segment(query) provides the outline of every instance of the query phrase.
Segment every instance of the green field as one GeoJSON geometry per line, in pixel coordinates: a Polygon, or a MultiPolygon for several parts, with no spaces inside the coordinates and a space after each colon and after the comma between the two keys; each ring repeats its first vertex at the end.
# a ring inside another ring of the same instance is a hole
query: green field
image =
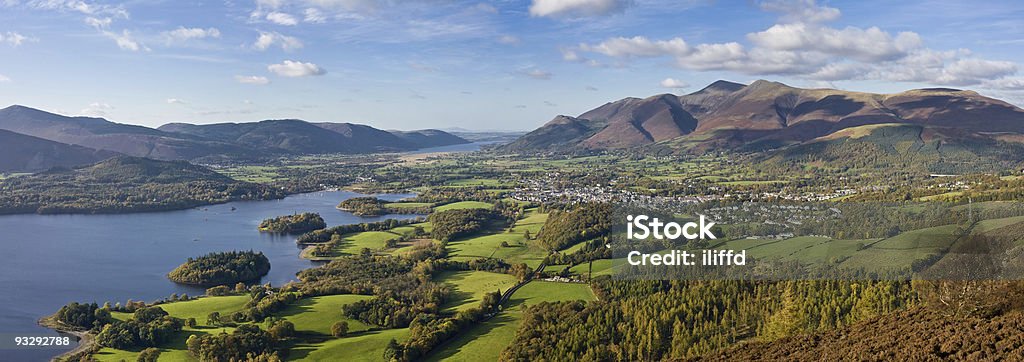
{"type": "Polygon", "coordinates": [[[509,274],[503,274],[481,271],[445,271],[434,277],[436,281],[450,285],[454,289],[452,299],[445,304],[444,308],[451,311],[460,311],[478,306],[486,293],[498,291],[503,292],[515,285],[518,281],[515,277],[509,274]]]}
{"type": "MultiPolygon", "coordinates": [[[[230,333],[234,328],[222,327],[214,327],[206,324],[206,316],[217,310],[223,317],[242,309],[250,299],[248,295],[241,296],[205,297],[183,302],[166,303],[159,306],[172,316],[184,319],[195,318],[197,322],[196,328],[186,328],[167,344],[161,348],[161,361],[189,361],[194,360],[187,351],[185,343],[189,335],[196,334],[219,333],[223,331],[230,333]]],[[[95,356],[98,361],[135,361],[139,351],[126,351],[109,348],[103,348],[95,356]]],[[[111,314],[117,320],[126,320],[131,318],[131,314],[115,312],[111,314]]]]}
{"type": "MultiPolygon", "coordinates": [[[[609,259],[601,259],[599,260],[594,260],[591,268],[591,263],[583,263],[570,268],[570,272],[583,276],[588,276],[588,272],[592,272],[594,277],[605,275],[609,275],[613,272],[616,261],[609,259]]],[[[620,260],[619,263],[624,263],[624,260],[620,260]]]]}
{"type": "Polygon", "coordinates": [[[883,239],[852,255],[840,265],[845,267],[856,268],[861,268],[878,271],[909,267],[914,260],[922,259],[942,251],[949,247],[955,239],[954,232],[958,226],[954,224],[910,231],[891,238],[883,239]]]}
{"type": "Polygon", "coordinates": [[[525,263],[532,267],[538,266],[548,254],[532,240],[525,240],[525,232],[529,231],[531,235],[536,235],[544,224],[547,218],[547,214],[542,214],[533,209],[528,209],[524,218],[516,222],[510,231],[498,229],[493,229],[471,238],[449,242],[448,249],[453,260],[468,260],[482,258],[500,258],[510,263],[525,263]],[[506,242],[510,247],[501,247],[502,242],[506,242]]]}
{"type": "Polygon", "coordinates": [[[487,202],[473,201],[462,201],[439,206],[434,208],[434,212],[439,212],[443,211],[459,209],[472,209],[476,208],[485,209],[489,209],[495,206],[487,202]]]}
{"type": "Polygon", "coordinates": [[[343,238],[344,242],[342,243],[337,251],[344,254],[358,254],[362,249],[367,248],[371,250],[377,250],[384,249],[388,240],[397,238],[401,236],[400,234],[388,231],[369,231],[352,234],[343,238]]]}
{"type": "Polygon", "coordinates": [[[469,330],[460,334],[453,340],[442,345],[440,349],[428,356],[427,361],[498,361],[501,352],[511,341],[514,337],[523,314],[522,309],[526,306],[546,301],[550,302],[574,300],[596,300],[589,286],[585,284],[558,283],[535,281],[524,286],[517,291],[504,306],[504,310],[492,319],[473,327],[469,330]]]}
{"type": "Polygon", "coordinates": [[[324,342],[311,344],[300,344],[293,347],[288,357],[289,361],[366,361],[371,362],[384,360],[383,353],[386,346],[391,339],[401,342],[408,337],[409,330],[405,328],[376,331],[371,331],[348,337],[328,340],[324,342]]]}
{"type": "Polygon", "coordinates": [[[358,301],[371,299],[371,296],[355,295],[332,295],[304,299],[274,315],[292,322],[298,332],[307,333],[315,333],[330,336],[332,327],[337,321],[347,321],[349,328],[349,333],[364,331],[371,327],[359,321],[342,316],[342,306],[358,301]]]}

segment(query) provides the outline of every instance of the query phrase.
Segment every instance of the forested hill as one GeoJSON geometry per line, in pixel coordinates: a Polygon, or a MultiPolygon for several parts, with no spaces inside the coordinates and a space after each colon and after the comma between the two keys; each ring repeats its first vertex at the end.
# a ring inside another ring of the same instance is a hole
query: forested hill
{"type": "Polygon", "coordinates": [[[118,213],[183,209],[208,204],[220,203],[238,200],[253,200],[279,198],[286,196],[279,190],[263,185],[237,181],[201,166],[194,165],[184,161],[160,161],[136,157],[120,156],[90,166],[78,169],[54,169],[38,174],[7,179],[0,182],[0,214],[27,213],[118,213]]]}

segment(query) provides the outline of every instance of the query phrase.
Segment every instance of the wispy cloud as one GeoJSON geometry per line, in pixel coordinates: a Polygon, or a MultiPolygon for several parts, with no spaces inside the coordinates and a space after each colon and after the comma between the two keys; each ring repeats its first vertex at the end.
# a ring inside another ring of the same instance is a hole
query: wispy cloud
{"type": "Polygon", "coordinates": [[[269,71],[280,76],[287,77],[295,77],[318,76],[326,74],[327,71],[315,64],[311,63],[296,61],[286,60],[279,64],[273,64],[268,66],[269,71]]]}
{"type": "Polygon", "coordinates": [[[235,78],[236,81],[243,84],[264,85],[271,83],[268,78],[261,76],[248,76],[236,75],[235,78]]]}
{"type": "Polygon", "coordinates": [[[253,48],[263,51],[275,46],[279,46],[283,51],[290,51],[300,49],[304,47],[303,42],[297,38],[291,36],[287,36],[276,32],[260,32],[260,33],[256,41],[253,45],[253,48]]]}

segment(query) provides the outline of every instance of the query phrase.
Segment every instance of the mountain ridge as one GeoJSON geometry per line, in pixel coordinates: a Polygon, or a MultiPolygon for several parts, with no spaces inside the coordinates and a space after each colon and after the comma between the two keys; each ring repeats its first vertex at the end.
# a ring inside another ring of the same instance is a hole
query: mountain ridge
{"type": "Polygon", "coordinates": [[[874,124],[900,123],[947,128],[956,128],[975,133],[1001,133],[1024,134],[1024,110],[1004,101],[983,96],[974,91],[945,88],[924,88],[889,94],[880,94],[823,88],[805,89],[760,79],[748,85],[721,80],[692,93],[682,95],[660,94],[643,99],[631,97],[607,103],[575,117],[560,116],[500,149],[507,152],[534,151],[567,151],[625,149],[656,144],[662,144],[697,152],[726,149],[752,151],[773,149],[803,143],[852,127],[874,124]]]}
{"type": "Polygon", "coordinates": [[[0,110],[0,129],[23,135],[68,145],[132,156],[164,160],[183,160],[209,162],[224,160],[257,160],[273,156],[336,153],[356,154],[363,153],[411,151],[422,148],[469,143],[460,137],[439,130],[397,131],[384,131],[371,126],[348,123],[315,123],[294,119],[268,120],[252,122],[199,125],[184,123],[171,123],[155,128],[112,122],[102,118],[65,116],[21,105],[13,105],[0,110]]]}

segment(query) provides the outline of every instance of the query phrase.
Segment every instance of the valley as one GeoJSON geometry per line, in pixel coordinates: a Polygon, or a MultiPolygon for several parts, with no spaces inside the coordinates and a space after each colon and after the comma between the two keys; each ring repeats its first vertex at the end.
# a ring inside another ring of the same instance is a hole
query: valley
{"type": "MultiPolygon", "coordinates": [[[[1014,319],[1022,311],[1002,297],[969,312],[946,310],[937,300],[948,298],[929,276],[960,272],[962,263],[982,263],[971,255],[986,255],[982,278],[1015,279],[1023,269],[1014,257],[1024,251],[1024,181],[1018,147],[1000,127],[998,139],[969,122],[961,128],[907,120],[851,123],[843,118],[889,110],[910,95],[965,97],[981,104],[995,103],[959,91],[931,90],[888,96],[845,94],[881,102],[871,109],[844,110],[827,100],[830,92],[798,89],[760,82],[748,86],[719,82],[682,100],[663,96],[610,103],[577,118],[561,118],[510,143],[462,152],[402,153],[423,136],[376,131],[350,124],[311,124],[297,121],[199,126],[174,124],[158,130],[241,147],[274,150],[262,161],[218,157],[171,161],[117,155],[90,165],[13,176],[0,181],[0,200],[11,214],[0,219],[63,217],[160,218],[162,223],[207,223],[210,217],[241,224],[217,237],[200,231],[136,230],[138,236],[159,231],[161,244],[175,249],[131,283],[164,282],[142,293],[101,287],[96,293],[69,295],[59,303],[96,301],[97,318],[88,325],[58,315],[44,324],[94,336],[73,359],[128,360],[158,353],[161,360],[253,358],[272,360],[548,360],[567,359],[628,360],[694,359],[743,354],[734,348],[749,344],[768,351],[785,350],[805,335],[844,336],[851,326],[895,322],[906,316],[959,313],[957,318],[1014,319]],[[636,279],[646,271],[625,264],[619,224],[624,209],[665,213],[684,221],[704,215],[717,223],[715,241],[646,245],[646,252],[710,248],[744,250],[748,258],[771,271],[712,278],[666,272],[663,280],[636,279]],[[249,251],[267,256],[270,273],[250,283],[203,283],[203,287],[171,283],[165,275],[178,265],[212,252],[249,251]],[[769,123],[735,123],[763,111],[753,98],[765,89],[794,95],[786,123],[828,110],[836,117],[832,131],[782,139],[790,126],[771,127],[757,139],[720,137],[728,127],[757,128],[769,123]],[[156,314],[171,330],[163,338],[116,342],[107,329],[156,328],[144,321],[156,314]],[[336,133],[319,135],[329,148],[308,148],[320,141],[278,143],[260,135],[289,135],[311,127],[336,133]],[[391,147],[355,152],[365,146],[338,137],[386,137],[391,147]],[[654,138],[645,140],[624,134],[634,125],[654,138]],[[231,350],[218,345],[241,340],[262,341],[231,350]],[[765,149],[753,148],[772,137],[786,141],[765,149]],[[252,214],[251,206],[284,204],[252,214]],[[170,215],[190,215],[178,222],[170,215]]],[[[998,294],[1006,285],[974,280],[980,293],[998,294]]],[[[36,319],[61,310],[51,302],[36,319]]],[[[87,243],[108,244],[88,231],[87,243]]]]}

